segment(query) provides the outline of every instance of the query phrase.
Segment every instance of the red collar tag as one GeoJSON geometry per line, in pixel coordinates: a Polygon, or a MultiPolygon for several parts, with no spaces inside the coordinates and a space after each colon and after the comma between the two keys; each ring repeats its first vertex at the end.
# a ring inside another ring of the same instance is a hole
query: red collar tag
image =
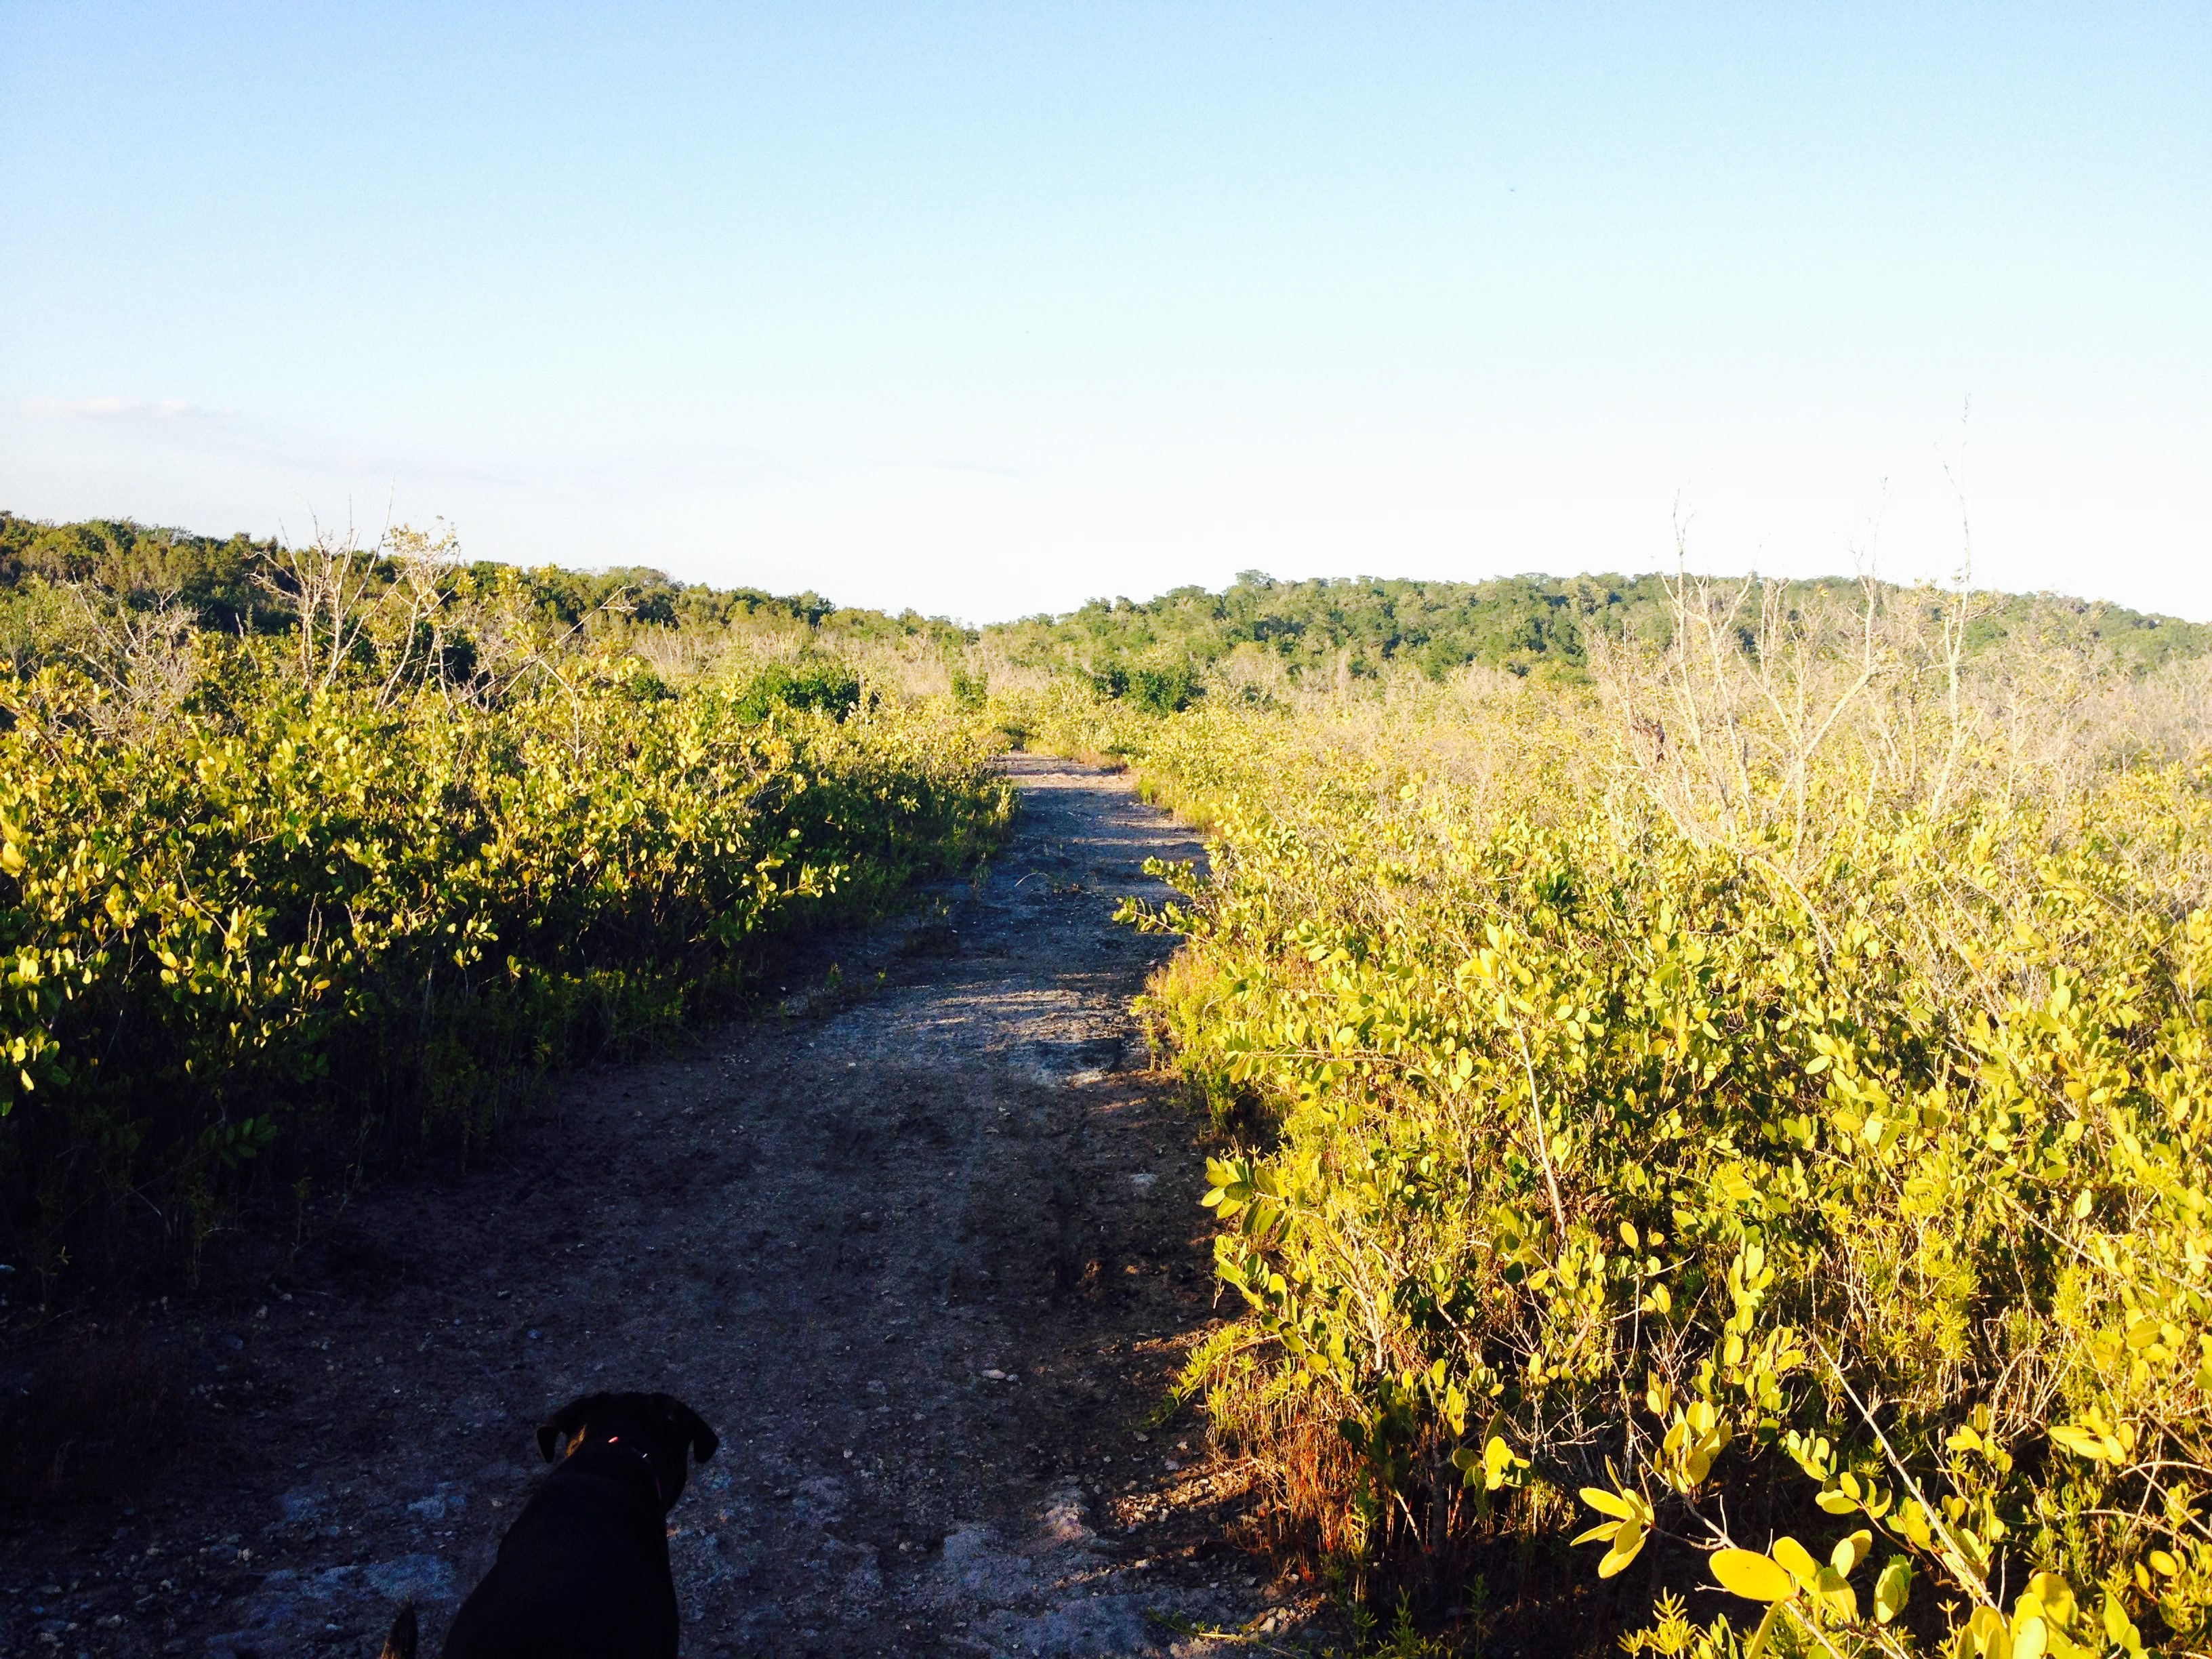
{"type": "MultiPolygon", "coordinates": [[[[641,1448],[632,1446],[624,1449],[646,1460],[653,1483],[656,1498],[663,1498],[663,1492],[657,1467],[653,1465],[650,1454],[641,1448]]],[[[610,1434],[604,1443],[611,1446],[619,1445],[619,1436],[610,1434]]]]}

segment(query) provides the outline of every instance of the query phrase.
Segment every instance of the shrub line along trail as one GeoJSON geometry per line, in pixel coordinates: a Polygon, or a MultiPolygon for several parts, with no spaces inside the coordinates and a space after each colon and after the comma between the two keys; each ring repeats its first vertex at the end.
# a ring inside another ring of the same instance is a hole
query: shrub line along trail
{"type": "Polygon", "coordinates": [[[1195,842],[1114,777],[1024,755],[1006,761],[1025,800],[1014,837],[979,882],[938,888],[921,918],[804,945],[780,979],[781,1008],[703,1035],[666,1059],[578,1074],[465,1173],[418,1172],[366,1194],[267,1291],[158,1315],[145,1340],[189,1372],[191,1443],[128,1495],[37,1528],[13,1522],[0,1647],[20,1653],[371,1654],[401,1595],[422,1601],[428,1653],[538,1474],[531,1429],[546,1410],[594,1388],[665,1388],[696,1407],[723,1440],[670,1519],[687,1655],[1208,1652],[1150,1616],[1244,1622],[1269,1598],[1220,1540],[1234,1482],[1208,1465],[1193,1416],[1146,1426],[1189,1333],[1214,1319],[1198,1121],[1152,1075],[1127,1003],[1170,945],[1110,923],[1121,895],[1157,892],[1143,860],[1197,856],[1195,842]]]}

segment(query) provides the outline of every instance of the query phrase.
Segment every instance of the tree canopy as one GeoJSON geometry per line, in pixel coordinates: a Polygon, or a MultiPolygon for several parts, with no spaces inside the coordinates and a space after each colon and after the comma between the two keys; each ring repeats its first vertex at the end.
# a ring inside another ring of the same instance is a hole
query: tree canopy
{"type": "MultiPolygon", "coordinates": [[[[1017,659],[1041,666],[1077,666],[1109,684],[1180,668],[1203,670],[1249,644],[1278,659],[1294,673],[1342,663],[1354,674],[1374,674],[1388,664],[1408,664],[1434,678],[1465,664],[1577,678],[1587,668],[1591,644],[1599,635],[1667,642],[1674,615],[1666,579],[1657,575],[1514,576],[1474,583],[1365,577],[1283,581],[1249,570],[1219,593],[1191,585],[1146,601],[1095,599],[1066,616],[1034,617],[984,630],[1017,659]]],[[[2212,653],[2212,626],[2051,594],[1972,596],[1966,644],[1971,654],[2010,641],[2057,644],[2108,656],[2130,673],[2212,653]]],[[[1861,597],[1856,579],[1833,578],[1784,584],[1792,608],[1855,604],[1861,597]]],[[[1943,605],[1945,594],[1878,584],[1882,603],[1943,605]]]]}

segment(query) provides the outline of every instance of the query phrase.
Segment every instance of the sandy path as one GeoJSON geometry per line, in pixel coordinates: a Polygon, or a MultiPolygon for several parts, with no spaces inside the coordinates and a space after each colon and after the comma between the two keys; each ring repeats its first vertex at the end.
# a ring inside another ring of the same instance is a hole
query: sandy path
{"type": "Polygon", "coordinates": [[[935,916],[811,945],[793,966],[781,1012],[708,1033],[671,1059],[582,1074],[471,1172],[398,1179],[354,1204],[342,1225],[248,1304],[179,1311],[153,1338],[191,1354],[197,1432],[155,1487],[4,1544],[0,1648],[27,1654],[372,1655],[397,1596],[421,1600],[428,1652],[539,1473],[530,1431],[548,1408],[595,1387],[665,1388],[695,1405],[724,1438],[671,1518],[688,1655],[1209,1652],[1152,1616],[1243,1623],[1275,1599],[1218,1540],[1229,1483],[1209,1469],[1191,1417],[1146,1427],[1186,1334],[1212,1316],[1195,1124],[1145,1065],[1127,1003],[1165,947],[1109,921],[1121,894],[1153,891],[1142,860],[1197,856],[1195,843],[1115,779],[1065,763],[1018,757],[1025,806],[1017,836],[982,880],[937,893],[935,916]]]}

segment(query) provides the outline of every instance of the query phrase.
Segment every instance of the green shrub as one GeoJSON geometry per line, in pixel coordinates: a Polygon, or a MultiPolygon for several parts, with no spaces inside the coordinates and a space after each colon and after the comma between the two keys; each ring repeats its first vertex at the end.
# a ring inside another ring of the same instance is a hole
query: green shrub
{"type": "Polygon", "coordinates": [[[1171,871],[1186,899],[1135,919],[1188,937],[1149,1002],[1181,1065],[1210,1098],[1263,1119],[1210,1169],[1219,1275],[1247,1304],[1244,1323],[1199,1352],[1188,1377],[1291,1529],[1370,1583],[1452,1584],[1487,1539],[1586,1542],[1589,1571],[1733,1596],[1741,1620],[1692,1630],[1673,1600],[1632,1641],[1653,1652],[2062,1654],[2201,1650],[2212,1629],[2212,766],[2138,755],[2098,773],[2023,757],[2036,723],[1978,724],[1972,696],[1901,656],[1863,669],[1773,649],[1755,663],[1611,673],[1605,696],[1522,683],[1266,713],[1212,706],[1119,734],[1153,789],[1212,827],[1212,876],[1171,871]],[[1805,696],[1765,696],[1759,676],[1799,676],[1805,696]]]}
{"type": "Polygon", "coordinates": [[[52,670],[0,689],[0,1231],[10,1257],[40,1269],[174,1251],[190,1263],[249,1186],[430,1140],[468,1145],[543,1072],[690,1017],[755,969],[776,933],[804,920],[867,911],[917,875],[959,866],[988,847],[1007,819],[1011,796],[967,726],[890,703],[860,711],[852,678],[825,668],[780,680],[777,718],[763,720],[758,679],[735,697],[707,685],[678,690],[619,659],[579,656],[486,703],[428,690],[394,700],[372,673],[303,691],[285,641],[202,639],[198,680],[182,706],[131,735],[109,726],[98,689],[52,670]]]}
{"type": "Polygon", "coordinates": [[[732,699],[730,709],[736,719],[752,723],[763,722],[775,710],[818,711],[842,720],[859,706],[862,690],[857,673],[841,661],[815,659],[793,665],[776,662],[757,671],[732,699]]]}
{"type": "Polygon", "coordinates": [[[1198,674],[1188,663],[1149,666],[1113,663],[1093,672],[1089,678],[1102,696],[1127,702],[1131,708],[1142,714],[1162,715],[1181,712],[1203,696],[1203,687],[1198,674]]]}

